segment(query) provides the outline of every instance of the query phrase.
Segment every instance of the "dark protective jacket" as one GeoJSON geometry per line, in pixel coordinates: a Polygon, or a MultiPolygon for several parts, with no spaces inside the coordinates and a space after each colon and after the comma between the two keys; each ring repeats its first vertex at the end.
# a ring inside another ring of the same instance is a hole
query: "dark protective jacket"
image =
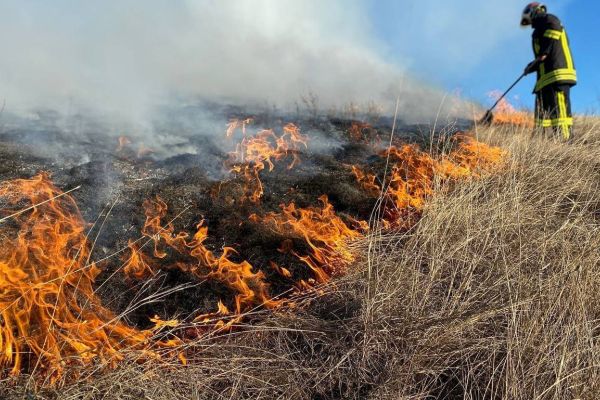
{"type": "Polygon", "coordinates": [[[573,86],[577,84],[577,76],[569,44],[567,34],[559,19],[555,16],[550,14],[546,14],[533,20],[533,49],[536,58],[542,55],[547,55],[547,59],[539,65],[537,73],[537,81],[534,92],[538,92],[545,87],[552,84],[557,83],[573,86]]]}

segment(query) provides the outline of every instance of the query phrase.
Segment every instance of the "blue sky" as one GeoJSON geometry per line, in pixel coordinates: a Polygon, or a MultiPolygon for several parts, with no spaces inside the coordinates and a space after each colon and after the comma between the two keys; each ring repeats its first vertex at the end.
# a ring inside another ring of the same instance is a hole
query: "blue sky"
{"type": "MultiPolygon", "coordinates": [[[[519,28],[520,12],[528,2],[511,0],[491,1],[463,0],[448,2],[439,0],[371,0],[369,7],[375,33],[386,46],[387,56],[400,64],[408,64],[409,71],[425,81],[432,82],[450,91],[458,90],[465,96],[487,103],[486,93],[496,89],[505,89],[517,78],[527,63],[532,60],[530,38],[531,30],[519,28]]],[[[569,34],[579,76],[579,84],[572,92],[573,107],[576,112],[600,112],[600,77],[597,71],[600,60],[600,37],[597,33],[600,2],[586,0],[548,1],[549,11],[556,14],[563,22],[569,34]]],[[[531,92],[535,79],[533,75],[526,78],[511,94],[512,102],[524,106],[531,107],[533,100],[531,92]]]]}

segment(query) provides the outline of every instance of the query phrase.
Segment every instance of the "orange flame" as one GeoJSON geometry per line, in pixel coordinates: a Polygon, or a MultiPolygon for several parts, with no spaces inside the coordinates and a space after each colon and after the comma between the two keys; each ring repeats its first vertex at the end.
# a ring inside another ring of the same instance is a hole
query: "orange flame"
{"type": "Polygon", "coordinates": [[[138,149],[137,154],[137,158],[142,158],[150,155],[154,153],[154,150],[146,146],[142,143],[141,143],[138,149]]]}
{"type": "Polygon", "coordinates": [[[448,155],[438,160],[434,158],[429,154],[420,150],[417,145],[405,145],[401,147],[392,147],[381,154],[382,157],[389,157],[391,164],[389,175],[386,179],[385,190],[376,182],[377,178],[375,174],[367,173],[356,166],[352,166],[352,171],[361,187],[373,196],[384,195],[384,216],[386,227],[391,225],[407,228],[414,224],[414,220],[422,210],[428,198],[433,195],[437,184],[445,180],[456,180],[479,176],[479,171],[488,171],[498,167],[506,153],[497,147],[492,147],[477,141],[469,136],[463,135],[454,138],[459,142],[457,148],[448,155]]]}
{"type": "Polygon", "coordinates": [[[374,149],[380,148],[382,143],[382,139],[377,130],[378,129],[374,129],[372,125],[368,123],[359,121],[353,121],[348,129],[347,133],[351,141],[357,143],[362,143],[367,145],[374,149]]]}
{"type": "MultiPolygon", "coordinates": [[[[305,135],[301,134],[299,128],[292,124],[287,124],[283,129],[283,134],[279,137],[271,130],[262,130],[252,137],[247,137],[244,130],[244,137],[235,152],[230,153],[230,158],[226,164],[231,166],[230,171],[243,175],[246,181],[245,195],[241,198],[242,202],[247,200],[253,203],[258,203],[264,194],[264,188],[259,174],[266,168],[271,172],[275,167],[274,163],[292,154],[293,159],[287,168],[291,169],[301,161],[297,153],[301,147],[307,147],[308,139],[305,135]]],[[[232,135],[231,131],[231,123],[227,132],[228,136],[232,135]]],[[[233,129],[240,125],[237,123],[233,125],[233,129]]],[[[244,124],[241,129],[246,129],[244,124]]]]}
{"type": "Polygon", "coordinates": [[[128,137],[124,136],[120,136],[118,139],[118,146],[115,151],[117,152],[121,152],[126,146],[132,143],[130,139],[128,137]]]}
{"type": "Polygon", "coordinates": [[[123,358],[122,350],[128,348],[141,349],[145,347],[151,332],[140,332],[118,321],[112,313],[101,305],[93,290],[92,285],[100,270],[93,263],[89,263],[90,251],[85,232],[85,224],[72,197],[61,195],[61,191],[53,185],[47,174],[41,174],[31,179],[7,181],[0,185],[0,195],[8,205],[1,213],[9,213],[19,207],[35,206],[32,210],[17,216],[0,226],[1,239],[0,256],[0,366],[8,366],[14,376],[25,368],[45,371],[53,380],[59,377],[67,365],[89,365],[92,361],[111,366],[123,358]]]}
{"type": "Polygon", "coordinates": [[[309,266],[319,283],[325,283],[333,276],[343,274],[348,266],[355,260],[354,254],[348,249],[348,242],[353,239],[359,238],[367,227],[366,223],[358,223],[356,228],[350,227],[336,214],[333,207],[329,202],[327,196],[321,196],[318,200],[322,203],[322,207],[297,208],[295,204],[281,205],[282,213],[268,213],[261,221],[271,225],[278,233],[287,234],[293,233],[304,239],[311,249],[311,254],[301,255],[291,250],[291,252],[309,266]]]}
{"type": "MultiPolygon", "coordinates": [[[[447,156],[437,160],[414,145],[406,145],[400,148],[393,147],[380,155],[390,158],[391,165],[384,192],[377,183],[377,175],[364,172],[356,166],[351,169],[362,187],[375,197],[385,192],[384,226],[409,227],[417,221],[428,197],[433,195],[436,183],[441,180],[454,180],[479,176],[479,170],[496,168],[505,155],[502,150],[480,143],[468,136],[458,137],[458,147],[447,156]]],[[[295,286],[300,290],[309,290],[316,284],[326,283],[333,277],[345,273],[356,257],[349,243],[364,236],[369,230],[368,222],[339,217],[326,196],[320,196],[321,207],[298,208],[295,203],[280,206],[282,211],[268,213],[262,216],[253,213],[249,218],[251,222],[266,224],[279,234],[288,238],[282,242],[279,252],[292,254],[302,261],[313,272],[313,280],[296,280],[295,286]],[[310,251],[304,254],[295,250],[291,239],[303,240],[310,251]]],[[[167,256],[167,248],[194,259],[193,263],[179,262],[170,266],[191,274],[200,280],[213,279],[226,285],[235,292],[235,314],[228,324],[218,321],[218,327],[230,327],[232,323],[239,321],[242,314],[257,306],[272,308],[280,307],[285,301],[271,297],[268,283],[263,272],[256,270],[248,261],[234,262],[231,257],[238,254],[232,247],[224,247],[218,256],[204,244],[208,238],[208,228],[201,222],[192,238],[185,232],[176,233],[173,224],[161,225],[167,214],[167,205],[158,198],[144,203],[147,218],[142,233],[154,242],[154,258],[163,259],[167,256]]],[[[131,256],[125,270],[130,276],[140,278],[154,273],[156,267],[148,256],[140,255],[136,246],[131,246],[131,256]]],[[[215,312],[198,317],[196,321],[215,324],[223,314],[221,304],[215,312]]],[[[294,280],[294,276],[289,270],[270,261],[269,266],[283,277],[294,280]]],[[[258,160],[267,166],[272,157],[255,156],[264,152],[247,151],[252,159],[258,160]]],[[[272,131],[263,131],[262,135],[274,137],[272,131]]]]}
{"type": "MultiPolygon", "coordinates": [[[[124,349],[133,349],[152,356],[150,339],[160,331],[177,329],[180,321],[152,318],[155,327],[148,331],[140,331],[119,322],[112,313],[101,305],[91,286],[100,270],[89,261],[91,250],[85,234],[85,226],[74,200],[55,187],[45,174],[29,180],[16,180],[0,184],[0,195],[9,206],[0,212],[13,216],[16,210],[33,205],[32,210],[15,216],[0,227],[3,244],[0,251],[0,366],[8,366],[14,374],[37,367],[58,378],[69,364],[88,365],[97,362],[110,366],[124,358],[124,349]]],[[[230,329],[255,307],[274,309],[293,302],[272,295],[265,273],[240,258],[233,247],[223,247],[218,253],[207,246],[208,228],[202,220],[192,235],[176,231],[173,222],[164,222],[168,213],[167,204],[158,197],[144,202],[146,219],[142,232],[154,247],[148,252],[131,240],[123,270],[130,279],[144,279],[155,274],[159,268],[179,269],[197,279],[220,282],[234,293],[232,298],[218,300],[214,311],[195,317],[196,326],[186,329],[186,336],[195,337],[204,329],[230,329]],[[178,254],[177,261],[167,261],[178,254]]],[[[417,222],[427,199],[435,193],[438,182],[478,177],[481,172],[498,168],[505,155],[502,150],[480,143],[468,136],[459,136],[455,150],[443,157],[435,158],[413,145],[391,148],[379,155],[390,159],[389,175],[379,180],[375,172],[366,172],[356,166],[351,169],[361,187],[373,196],[383,195],[384,226],[407,228],[417,222]]],[[[288,269],[270,261],[268,266],[280,276],[291,281],[298,291],[308,291],[338,275],[344,274],[357,258],[350,243],[365,236],[369,229],[367,222],[338,215],[326,196],[320,196],[320,206],[300,208],[294,203],[280,205],[282,211],[250,216],[251,221],[265,224],[285,238],[278,250],[295,256],[309,268],[313,277],[301,279],[288,269]],[[308,250],[303,253],[293,246],[302,240],[308,250]]],[[[263,131],[253,137],[245,137],[235,154],[235,167],[260,181],[259,173],[266,168],[273,169],[276,161],[293,154],[292,167],[298,162],[297,151],[308,142],[294,125],[287,125],[279,137],[271,131],[263,131]]],[[[162,347],[171,348],[181,342],[177,339],[157,343],[162,347]]],[[[183,354],[177,354],[182,363],[188,363],[183,354]]]]}
{"type": "MultiPolygon", "coordinates": [[[[277,306],[278,302],[271,299],[268,293],[268,286],[264,275],[261,271],[255,272],[251,264],[246,261],[238,262],[232,261],[232,256],[236,254],[235,250],[230,247],[224,247],[221,254],[217,255],[203,244],[208,238],[208,230],[203,221],[198,224],[196,232],[191,239],[188,234],[183,232],[175,233],[175,228],[171,222],[162,227],[162,221],[167,213],[167,205],[159,197],[154,200],[148,200],[144,202],[146,220],[142,233],[153,241],[154,245],[153,255],[158,259],[164,259],[167,255],[167,249],[173,250],[179,254],[193,257],[194,262],[179,262],[169,267],[189,273],[200,280],[209,279],[215,280],[227,286],[235,292],[236,313],[240,314],[252,307],[260,305],[270,308],[277,306]]],[[[133,277],[144,277],[153,272],[154,268],[148,260],[148,256],[140,256],[140,250],[135,246],[130,244],[131,254],[126,265],[125,272],[133,277]]],[[[206,315],[198,318],[198,320],[204,319],[206,315]]],[[[219,311],[224,311],[222,306],[219,311]]]]}
{"type": "Polygon", "coordinates": [[[250,118],[243,120],[236,119],[232,119],[227,126],[226,135],[228,138],[232,137],[237,129],[240,128],[245,138],[246,134],[246,128],[253,120],[250,118]]]}
{"type": "Polygon", "coordinates": [[[355,165],[351,165],[352,171],[357,181],[363,189],[367,192],[372,195],[378,195],[381,189],[379,185],[376,181],[377,181],[377,176],[374,174],[364,172],[362,169],[355,165]]]}
{"type": "MultiPolygon", "coordinates": [[[[223,247],[221,255],[217,255],[204,244],[208,237],[208,228],[201,222],[192,238],[185,232],[176,233],[172,222],[162,226],[162,222],[167,215],[167,206],[160,198],[145,201],[146,220],[142,233],[154,242],[153,256],[158,259],[166,259],[168,249],[181,255],[193,258],[195,262],[177,262],[165,268],[175,268],[190,274],[199,280],[215,280],[225,285],[234,291],[235,312],[233,316],[221,301],[217,306],[217,311],[196,317],[194,322],[211,324],[219,328],[228,328],[240,321],[244,313],[258,306],[273,309],[287,303],[283,300],[273,298],[269,291],[269,285],[263,272],[256,271],[248,261],[234,262],[231,257],[237,254],[232,247],[223,247]],[[221,320],[224,315],[231,315],[228,324],[221,320]]],[[[349,241],[361,237],[368,228],[367,223],[350,220],[350,224],[343,221],[335,212],[325,195],[320,198],[323,207],[296,208],[295,204],[282,205],[282,213],[269,213],[264,217],[252,216],[251,221],[268,223],[277,232],[304,240],[310,248],[310,254],[301,254],[293,250],[290,240],[282,243],[280,252],[290,252],[304,262],[313,273],[314,278],[312,282],[323,283],[328,282],[332,276],[343,274],[355,258],[348,246],[349,241]]],[[[131,254],[124,270],[131,278],[143,278],[153,274],[156,267],[146,255],[142,255],[138,247],[130,243],[131,254]]],[[[285,278],[294,279],[293,275],[289,270],[270,261],[269,266],[285,278]]],[[[310,282],[298,281],[296,285],[300,290],[305,290],[313,286],[310,282]]]]}
{"type": "MultiPolygon", "coordinates": [[[[523,111],[518,111],[510,102],[503,98],[498,104],[494,113],[493,123],[500,125],[512,125],[528,127],[533,127],[534,125],[533,117],[530,113],[523,111]]],[[[496,100],[501,96],[501,92],[497,91],[489,92],[489,97],[496,100]]]]}

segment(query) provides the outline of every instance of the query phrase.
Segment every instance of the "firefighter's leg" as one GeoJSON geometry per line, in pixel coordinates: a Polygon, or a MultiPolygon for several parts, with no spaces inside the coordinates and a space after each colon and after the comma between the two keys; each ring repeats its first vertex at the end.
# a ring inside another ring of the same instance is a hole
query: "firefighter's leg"
{"type": "Polygon", "coordinates": [[[556,92],[558,114],[556,119],[553,124],[557,133],[562,140],[567,141],[572,140],[572,133],[573,119],[571,110],[570,95],[570,87],[566,86],[558,88],[556,92]]]}
{"type": "Polygon", "coordinates": [[[549,87],[545,87],[536,93],[536,98],[535,119],[536,127],[539,131],[543,132],[543,135],[546,136],[546,128],[550,128],[552,125],[552,120],[551,116],[553,113],[555,108],[554,105],[554,101],[553,90],[549,87]]]}
{"type": "Polygon", "coordinates": [[[541,91],[540,93],[539,91],[535,93],[535,100],[534,117],[535,127],[537,128],[534,132],[540,128],[542,128],[543,122],[542,123],[543,115],[542,100],[541,91]]]}
{"type": "Polygon", "coordinates": [[[531,137],[533,138],[538,132],[540,128],[541,114],[541,96],[540,92],[535,92],[535,96],[534,117],[534,128],[531,133],[531,137]]]}

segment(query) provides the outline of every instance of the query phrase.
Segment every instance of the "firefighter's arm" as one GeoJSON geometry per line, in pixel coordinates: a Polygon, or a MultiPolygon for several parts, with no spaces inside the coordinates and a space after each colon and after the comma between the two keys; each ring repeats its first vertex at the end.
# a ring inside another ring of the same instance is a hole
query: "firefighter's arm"
{"type": "Polygon", "coordinates": [[[537,71],[540,64],[544,62],[552,51],[552,47],[557,40],[560,40],[563,31],[558,31],[554,26],[550,25],[545,29],[543,33],[539,39],[540,48],[538,57],[525,68],[524,74],[527,75],[537,71]]]}
{"type": "Polygon", "coordinates": [[[532,74],[530,73],[536,72],[540,64],[546,60],[547,56],[546,54],[542,54],[537,58],[535,60],[528,64],[524,71],[524,74],[527,75],[532,74]]]}

